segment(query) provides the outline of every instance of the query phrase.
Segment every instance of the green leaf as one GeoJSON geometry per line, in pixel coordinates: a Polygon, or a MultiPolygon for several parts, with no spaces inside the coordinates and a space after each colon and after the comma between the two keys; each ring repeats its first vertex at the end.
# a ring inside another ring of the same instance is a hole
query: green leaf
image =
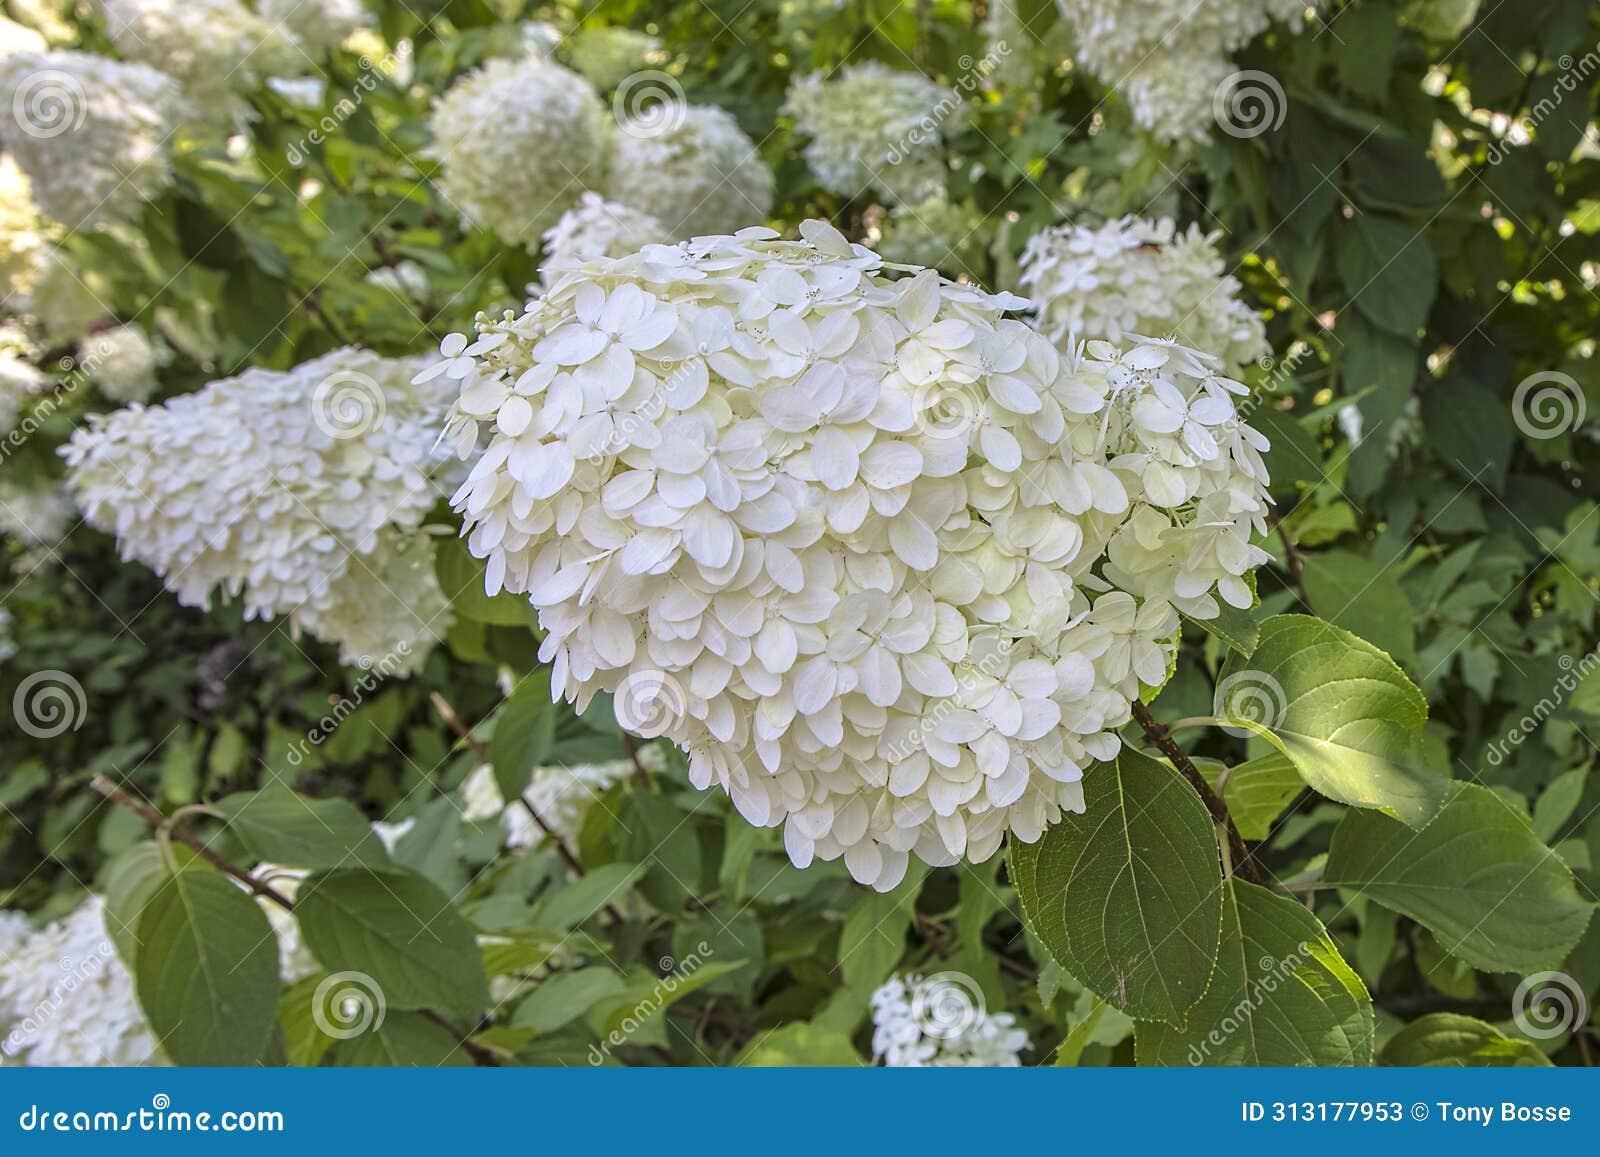
{"type": "Polygon", "coordinates": [[[314,799],[280,788],[231,794],[209,806],[228,823],[229,829],[256,858],[281,866],[316,870],[350,866],[383,867],[390,859],[366,819],[356,807],[345,799],[314,799]]]}
{"type": "Polygon", "coordinates": [[[213,868],[192,865],[175,871],[149,898],[137,923],[139,947],[135,980],[139,1002],[166,1055],[178,1065],[253,1065],[265,1050],[275,1021],[279,986],[277,939],[265,914],[244,890],[213,868]]]}
{"type": "Polygon", "coordinates": [[[608,903],[613,903],[630,889],[644,873],[648,864],[612,863],[590,871],[583,877],[568,884],[541,901],[532,915],[533,922],[541,927],[561,931],[577,926],[595,915],[608,903]]]}
{"type": "MultiPolygon", "coordinates": [[[[138,923],[147,904],[170,878],[172,870],[159,845],[152,841],[144,841],[130,847],[112,859],[104,871],[104,921],[107,931],[123,962],[132,971],[137,972],[138,923]]],[[[180,844],[172,848],[174,861],[181,866],[195,860],[194,853],[180,844]]]]}
{"type": "Polygon", "coordinates": [[[1274,822],[1305,788],[1305,783],[1291,761],[1280,752],[1274,752],[1230,768],[1209,760],[1195,760],[1196,765],[1214,789],[1218,789],[1241,837],[1252,841],[1265,840],[1271,835],[1274,822]]]}
{"type": "Polygon", "coordinates": [[[482,623],[509,626],[533,626],[537,619],[525,595],[502,593],[492,597],[486,594],[485,563],[471,556],[463,539],[440,541],[435,556],[435,567],[441,590],[451,600],[453,610],[461,617],[482,623]]]}
{"type": "Polygon", "coordinates": [[[487,983],[472,929],[451,905],[447,896],[429,881],[411,872],[343,869],[308,878],[297,893],[296,914],[305,942],[319,963],[331,972],[354,972],[371,979],[387,1008],[454,1010],[477,1016],[490,1002],[487,983]]]}
{"type": "Polygon", "coordinates": [[[1573,814],[1582,798],[1589,771],[1588,766],[1579,766],[1554,778],[1538,798],[1534,806],[1533,829],[1537,838],[1546,843],[1551,842],[1573,814]]]}
{"type": "Polygon", "coordinates": [[[540,669],[524,679],[494,714],[494,727],[489,746],[489,755],[496,781],[504,799],[513,804],[527,790],[533,769],[546,763],[554,742],[557,714],[551,695],[548,670],[540,669]]]}
{"type": "Polygon", "coordinates": [[[609,966],[598,965],[567,972],[558,972],[543,981],[518,1007],[512,1019],[512,1024],[542,1033],[553,1032],[581,1016],[598,1001],[623,993],[626,986],[622,978],[609,966]]]}
{"type": "Polygon", "coordinates": [[[1203,994],[1216,963],[1221,915],[1221,868],[1212,821],[1201,799],[1176,771],[1126,746],[1112,762],[1095,764],[1083,774],[1085,813],[1067,813],[1034,844],[1011,841],[1011,874],[1031,930],[1070,974],[1111,1004],[1134,1017],[1179,1024],[1203,994]]]}
{"type": "Polygon", "coordinates": [[[1397,219],[1363,211],[1342,225],[1336,236],[1335,259],[1339,274],[1355,308],[1375,326],[1398,335],[1411,336],[1425,324],[1437,291],[1438,263],[1424,233],[1397,219]]]}
{"type": "Polygon", "coordinates": [[[859,1067],[863,1062],[846,1034],[803,1022],[789,1024],[770,1032],[759,1033],[737,1058],[735,1064],[742,1067],[859,1067]]]}
{"type": "Polygon", "coordinates": [[[1424,765],[1421,733],[1427,717],[1426,700],[1388,656],[1371,644],[1335,626],[1307,616],[1283,615],[1265,621],[1257,651],[1247,660],[1229,658],[1217,687],[1215,714],[1267,739],[1290,759],[1308,785],[1329,798],[1361,808],[1375,808],[1416,827],[1435,814],[1450,782],[1424,765]]]}
{"type": "Polygon", "coordinates": [[[325,972],[318,971],[295,982],[280,998],[277,1013],[278,1024],[283,1036],[288,1063],[293,1066],[309,1067],[318,1065],[336,1039],[322,1029],[315,1014],[317,989],[328,976],[325,972]]]}
{"type": "Polygon", "coordinates": [[[692,968],[680,964],[673,974],[663,978],[653,978],[635,983],[617,1000],[603,1010],[602,1036],[609,1037],[632,1035],[681,999],[742,968],[746,962],[742,960],[721,960],[700,963],[692,968]]]}
{"type": "Polygon", "coordinates": [[[1310,555],[1304,560],[1303,579],[1308,602],[1320,617],[1364,639],[1393,656],[1402,664],[1415,663],[1415,614],[1392,568],[1382,568],[1364,556],[1344,551],[1328,551],[1310,555]]]}
{"type": "Polygon", "coordinates": [[[1335,831],[1323,877],[1329,884],[1361,892],[1377,902],[1420,922],[1435,934],[1444,950],[1481,970],[1525,973],[1556,967],[1586,929],[1593,906],[1579,896],[1570,870],[1534,836],[1528,821],[1490,791],[1472,784],[1454,783],[1448,800],[1433,821],[1418,831],[1371,812],[1350,812],[1335,831]]]}
{"type": "Polygon", "coordinates": [[[1386,1066],[1424,1067],[1549,1067],[1551,1063],[1532,1042],[1508,1037],[1486,1022],[1459,1014],[1442,1012],[1423,1016],[1407,1026],[1389,1040],[1380,1054],[1379,1063],[1386,1066]]]}
{"type": "Polygon", "coordinates": [[[464,1067],[472,1064],[471,1059],[452,1034],[419,1012],[391,1011],[384,1018],[382,1024],[356,1037],[340,1042],[335,1052],[337,1065],[351,1067],[464,1067]]]}
{"type": "Polygon", "coordinates": [[[1365,986],[1339,954],[1320,922],[1299,903],[1233,877],[1225,887],[1221,956],[1211,985],[1181,1030],[1162,1024],[1138,1024],[1135,1035],[1138,1062],[1142,1065],[1370,1065],[1374,1038],[1374,1013],[1365,986]]]}

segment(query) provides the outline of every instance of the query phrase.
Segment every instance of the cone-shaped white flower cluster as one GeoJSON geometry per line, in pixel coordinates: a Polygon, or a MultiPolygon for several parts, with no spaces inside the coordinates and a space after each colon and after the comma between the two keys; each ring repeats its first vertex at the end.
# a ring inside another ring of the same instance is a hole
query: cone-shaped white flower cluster
{"type": "Polygon", "coordinates": [[[213,591],[243,597],[248,618],[290,614],[295,625],[341,645],[343,662],[367,665],[382,660],[386,672],[413,669],[447,628],[447,603],[434,578],[431,541],[416,529],[439,492],[429,456],[444,409],[438,390],[413,386],[419,359],[387,359],[360,349],[341,349],[285,372],[251,369],[155,407],[136,406],[93,418],[62,451],[72,469],[69,480],[90,523],[116,535],[123,554],[155,569],[185,605],[207,606],[213,591]]]}
{"type": "Polygon", "coordinates": [[[596,691],[614,691],[618,722],[639,735],[666,735],[689,753],[692,782],[723,787],[751,823],[784,828],[795,864],[843,856],[854,878],[886,890],[902,878],[911,852],[934,865],[991,857],[1008,830],[1031,842],[1066,808],[1081,810],[1080,774],[1091,761],[1111,757],[1140,685],[1164,681],[1182,610],[1215,615],[1214,589],[1235,606],[1252,601],[1244,575],[1267,556],[1249,543],[1267,511],[1261,437],[1239,420],[1230,395],[1243,392],[1206,356],[1169,343],[1095,344],[1063,356],[1038,332],[1002,314],[1026,302],[940,281],[932,271],[890,281],[875,254],[813,220],[796,243],[759,228],[590,263],[564,276],[520,317],[480,318],[478,339],[446,338],[440,372],[462,382],[451,431],[469,456],[484,422],[493,434],[454,499],[493,590],[524,592],[538,609],[556,690],[583,705],[596,691]]]}
{"type": "Polygon", "coordinates": [[[0,944],[0,1064],[22,1064],[35,1067],[148,1065],[165,1063],[136,999],[132,977],[117,955],[105,928],[102,898],[93,895],[67,916],[34,933],[14,929],[12,945],[0,944]]]}
{"type": "Polygon", "coordinates": [[[1203,141],[1215,126],[1214,111],[1218,87],[1237,69],[1230,56],[1277,20],[1297,29],[1311,0],[1129,0],[1057,0],[1063,14],[1076,31],[1077,58],[1107,87],[1123,94],[1137,121],[1163,139],[1203,141]]]}
{"type": "Polygon", "coordinates": [[[1170,337],[1220,358],[1234,370],[1269,353],[1262,317],[1240,299],[1240,281],[1228,274],[1213,235],[1205,236],[1195,224],[1179,233],[1171,219],[1152,221],[1129,216],[1100,226],[1062,225],[1044,230],[1029,238],[1021,258],[1021,286],[1037,306],[1039,327],[1060,346],[1084,337],[1120,341],[1130,334],[1170,337]]]}
{"type": "Polygon", "coordinates": [[[892,203],[923,201],[944,191],[945,179],[942,135],[959,125],[962,108],[955,94],[918,72],[895,70],[873,60],[847,66],[830,76],[816,71],[791,83],[784,111],[795,117],[798,130],[811,138],[804,150],[805,160],[824,188],[847,197],[874,189],[892,203]]]}
{"type": "Polygon", "coordinates": [[[436,102],[431,119],[435,152],[442,166],[441,189],[464,217],[513,244],[530,245],[577,201],[583,189],[598,186],[606,145],[604,109],[593,87],[578,74],[533,54],[518,61],[495,59],[459,81],[436,102]]]}
{"type": "Polygon", "coordinates": [[[585,261],[600,257],[619,257],[634,252],[648,244],[672,240],[673,236],[659,220],[648,214],[605,199],[595,192],[585,192],[576,206],[566,212],[544,235],[544,259],[540,273],[547,283],[554,280],[557,275],[585,261]]]}
{"type": "Polygon", "coordinates": [[[81,344],[78,360],[103,395],[115,401],[124,403],[145,401],[155,389],[159,354],[142,327],[136,324],[123,324],[93,334],[81,344]]]}
{"type": "Polygon", "coordinates": [[[661,221],[674,240],[730,230],[763,222],[771,205],[774,179],[751,142],[728,112],[712,106],[676,105],[641,118],[623,119],[613,139],[605,186],[607,198],[661,221]]]}
{"type": "Polygon", "coordinates": [[[871,995],[874,1061],[889,1067],[1020,1067],[1020,1053],[1030,1046],[1026,1033],[1009,1013],[988,1014],[979,988],[970,978],[958,973],[944,973],[924,978],[915,975],[893,976],[871,995]]]}
{"type": "Polygon", "coordinates": [[[169,76],[141,64],[120,62],[89,53],[62,51],[46,53],[21,53],[0,59],[0,137],[31,180],[33,195],[41,212],[70,229],[92,228],[105,221],[129,216],[169,181],[166,140],[181,107],[177,86],[169,76]]]}

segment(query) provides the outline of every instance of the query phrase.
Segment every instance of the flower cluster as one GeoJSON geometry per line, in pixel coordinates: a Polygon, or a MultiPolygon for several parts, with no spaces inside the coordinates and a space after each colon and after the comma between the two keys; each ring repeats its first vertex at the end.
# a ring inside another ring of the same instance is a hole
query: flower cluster
{"type": "Polygon", "coordinates": [[[92,377],[100,392],[108,398],[121,403],[146,401],[156,388],[156,372],[160,362],[160,353],[140,325],[123,324],[92,334],[80,347],[78,361],[92,377]]]}
{"type": "Polygon", "coordinates": [[[891,202],[918,202],[938,194],[944,189],[946,168],[942,145],[943,134],[960,123],[961,106],[954,93],[919,73],[892,69],[873,60],[847,66],[830,76],[816,71],[791,83],[784,111],[795,118],[798,131],[811,138],[804,150],[805,160],[824,188],[847,197],[875,189],[891,202]]]}
{"type": "MultiPolygon", "coordinates": [[[[633,761],[625,759],[595,764],[535,768],[522,795],[531,808],[568,847],[576,847],[583,821],[591,804],[613,785],[635,772],[633,761]]],[[[479,765],[463,784],[463,817],[469,822],[481,822],[499,816],[506,835],[506,845],[511,848],[532,848],[545,838],[526,807],[507,806],[490,765],[479,765]]],[[[651,771],[664,770],[665,763],[656,747],[647,745],[639,749],[640,765],[651,771]]]]}
{"type": "Polygon", "coordinates": [[[873,1060],[889,1067],[1019,1067],[1021,1052],[1030,1046],[1026,1031],[1015,1026],[1015,1018],[1009,1013],[988,1014],[977,986],[962,974],[950,973],[927,977],[894,975],[871,995],[873,1060]]]}
{"type": "Polygon", "coordinates": [[[412,386],[418,359],[387,360],[362,349],[341,349],[285,372],[251,369],[155,407],[137,406],[93,418],[62,451],[71,467],[70,482],[90,522],[116,535],[123,553],[153,568],[186,605],[206,607],[214,590],[243,598],[247,617],[291,616],[292,623],[341,646],[343,662],[368,664],[384,658],[386,670],[415,668],[447,626],[447,602],[433,574],[431,541],[418,526],[439,492],[429,455],[444,408],[437,390],[412,386]]]}
{"type": "Polygon", "coordinates": [[[547,284],[562,272],[596,257],[619,257],[636,251],[645,245],[672,239],[672,235],[654,216],[608,200],[593,192],[585,192],[577,205],[567,211],[544,235],[544,260],[540,273],[547,284]]]}
{"type": "Polygon", "coordinates": [[[985,237],[983,217],[971,205],[951,201],[941,194],[921,202],[897,205],[891,209],[881,227],[882,237],[877,249],[885,259],[892,262],[932,267],[951,275],[966,274],[970,277],[981,260],[985,237]]]}
{"type": "Polygon", "coordinates": [[[577,201],[583,189],[597,187],[606,147],[603,107],[593,87],[578,74],[532,54],[520,61],[492,60],[451,87],[435,104],[431,120],[435,150],[442,167],[441,190],[465,218],[490,230],[509,243],[530,245],[577,201]]]}
{"type": "Polygon", "coordinates": [[[135,213],[140,202],[156,194],[169,180],[166,139],[181,107],[177,86],[168,75],[140,64],[115,61],[91,53],[63,51],[46,53],[21,53],[0,59],[0,136],[32,183],[33,195],[41,212],[70,229],[85,229],[135,213]]]}
{"type": "Polygon", "coordinates": [[[5,308],[11,313],[17,310],[22,296],[31,285],[45,240],[43,223],[39,219],[27,178],[10,155],[0,153],[0,279],[5,308]]]}
{"type": "Polygon", "coordinates": [[[1029,238],[1021,258],[1021,285],[1037,306],[1039,327],[1059,345],[1091,337],[1119,342],[1128,334],[1168,336],[1218,357],[1226,366],[1238,368],[1269,353],[1262,317],[1241,300],[1239,280],[1227,274],[1214,235],[1204,235],[1195,224],[1179,233],[1170,218],[1157,221],[1128,217],[1099,226],[1064,225],[1046,229],[1029,238]]]}
{"type": "Polygon", "coordinates": [[[763,227],[588,263],[569,272],[521,315],[480,316],[476,341],[452,334],[429,373],[459,379],[461,392],[447,432],[473,467],[454,497],[475,555],[487,560],[488,590],[524,593],[538,611],[555,691],[584,706],[596,692],[613,692],[618,722],[643,737],[667,736],[687,752],[692,783],[723,788],[750,823],[783,827],[794,863],[842,857],[855,879],[887,890],[904,877],[910,853],[935,866],[991,857],[1008,831],[1029,842],[1082,798],[1079,779],[1089,763],[1112,756],[1140,685],[1164,682],[1183,611],[1202,618],[1253,601],[1245,575],[1267,557],[1250,539],[1265,530],[1264,440],[1237,416],[1232,396],[1245,392],[1212,358],[1169,342],[1096,343],[1064,353],[1006,311],[1027,303],[943,281],[931,271],[891,281],[874,253],[815,220],[792,242],[763,227]]]}
{"type": "Polygon", "coordinates": [[[613,88],[630,74],[640,69],[661,52],[661,40],[650,34],[624,27],[602,26],[578,29],[571,38],[568,53],[573,67],[600,89],[605,90],[613,88]]]}
{"type": "Polygon", "coordinates": [[[605,185],[607,199],[648,215],[665,225],[673,239],[727,231],[762,222],[770,208],[774,189],[772,174],[734,118],[719,107],[679,104],[623,120],[613,137],[605,185]]]}
{"type": "Polygon", "coordinates": [[[1308,4],[1306,0],[1213,0],[1198,4],[1188,0],[1057,0],[1063,14],[1075,31],[1078,58],[1103,84],[1122,93],[1138,122],[1166,141],[1204,141],[1213,126],[1214,102],[1218,88],[1236,68],[1229,57],[1277,20],[1298,28],[1308,4]]]}
{"type": "Polygon", "coordinates": [[[358,30],[368,26],[370,19],[362,0],[255,0],[255,8],[260,17],[270,25],[285,30],[308,56],[316,58],[337,47],[358,30]]]}
{"type": "Polygon", "coordinates": [[[32,561],[42,561],[49,557],[77,520],[77,511],[69,496],[59,483],[29,479],[25,481],[0,481],[0,531],[13,538],[23,545],[32,561]]]}
{"type": "Polygon", "coordinates": [[[125,1066],[163,1063],[158,1046],[137,1003],[132,976],[118,957],[106,931],[101,897],[92,896],[67,916],[34,933],[12,928],[13,946],[0,945],[0,1028],[6,1032],[0,1043],[0,1062],[33,1066],[125,1066]]]}

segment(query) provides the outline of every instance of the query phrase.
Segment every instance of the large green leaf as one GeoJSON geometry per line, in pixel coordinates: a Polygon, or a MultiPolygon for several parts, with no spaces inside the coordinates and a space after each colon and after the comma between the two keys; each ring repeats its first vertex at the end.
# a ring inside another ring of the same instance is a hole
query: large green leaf
{"type": "Polygon", "coordinates": [[[462,539],[452,539],[439,542],[435,557],[435,568],[441,591],[451,600],[453,610],[462,617],[486,624],[510,626],[533,626],[536,620],[535,612],[524,595],[505,593],[490,596],[486,593],[485,566],[484,561],[472,557],[462,539]]]}
{"type": "Polygon", "coordinates": [[[232,833],[258,858],[276,865],[317,870],[349,866],[380,867],[389,864],[389,858],[364,815],[345,799],[314,799],[281,788],[231,794],[209,806],[227,822],[232,833]]]}
{"type": "Polygon", "coordinates": [[[1532,1042],[1505,1036],[1493,1026],[1475,1018],[1453,1013],[1441,1012],[1424,1016],[1408,1025],[1388,1041],[1380,1054],[1379,1063],[1389,1066],[1420,1067],[1548,1067],[1551,1063],[1532,1042]]]}
{"type": "Polygon", "coordinates": [[[138,950],[135,980],[139,1002],[167,1056],[179,1065],[252,1065],[262,1056],[275,1022],[279,988],[277,939],[261,907],[243,889],[213,868],[196,865],[178,869],[148,898],[138,922],[138,950]]]}
{"type": "Polygon", "coordinates": [[[1365,986],[1344,960],[1318,920],[1299,903],[1233,877],[1225,888],[1220,956],[1211,985],[1181,1030],[1155,1022],[1136,1026],[1137,1058],[1140,1064],[1179,1065],[1370,1065],[1374,1038],[1374,1013],[1365,986]]]}
{"type": "Polygon", "coordinates": [[[543,981],[517,1008],[511,1023],[540,1032],[553,1032],[581,1016],[598,1001],[621,994],[627,988],[623,978],[611,967],[602,964],[554,974],[543,981]]]}
{"type": "Polygon", "coordinates": [[[1441,803],[1450,781],[1424,765],[1421,733],[1427,717],[1427,701],[1387,655],[1371,644],[1335,626],[1307,616],[1283,615],[1265,621],[1256,652],[1247,660],[1233,656],[1225,666],[1217,688],[1216,714],[1268,739],[1289,758],[1309,786],[1329,798],[1361,808],[1375,808],[1415,826],[1432,817],[1441,803]]]}
{"type": "Polygon", "coordinates": [[[1556,967],[1583,933],[1594,905],[1579,897],[1570,869],[1533,834],[1528,820],[1486,788],[1458,782],[1437,817],[1418,832],[1372,812],[1349,812],[1335,832],[1323,876],[1330,884],[1356,890],[1428,927],[1446,951],[1482,970],[1527,972],[1556,967]]]}
{"type": "Polygon", "coordinates": [[[156,842],[147,840],[131,846],[111,860],[104,871],[104,899],[103,916],[106,929],[123,962],[130,970],[137,971],[137,953],[140,942],[137,932],[139,921],[147,904],[170,879],[174,864],[180,867],[195,861],[195,854],[183,845],[172,845],[170,861],[156,842]]]}
{"type": "Polygon", "coordinates": [[[368,977],[389,1009],[447,1009],[477,1015],[489,1004],[487,981],[472,929],[435,885],[412,872],[342,869],[309,878],[297,893],[296,914],[304,938],[315,958],[330,972],[354,972],[368,977]]]}
{"type": "Polygon", "coordinates": [[[334,1054],[338,1066],[361,1067],[465,1067],[473,1063],[469,1055],[451,1033],[419,1012],[392,1012],[387,1015],[382,1024],[361,1035],[339,1042],[334,1054]]]}
{"type": "Polygon", "coordinates": [[[1336,236],[1335,257],[1337,268],[1352,305],[1377,327],[1402,336],[1414,335],[1426,322],[1437,291],[1438,264],[1427,237],[1421,231],[1397,219],[1363,211],[1342,225],[1336,236]]]}
{"type": "Polygon", "coordinates": [[[1180,1025],[1204,992],[1216,963],[1222,912],[1222,874],[1213,824],[1203,802],[1177,772],[1129,747],[1113,760],[1092,766],[1083,774],[1085,813],[1065,815],[1034,844],[1011,842],[1011,874],[1031,929],[1067,972],[1114,1006],[1135,1017],[1180,1025]]]}
{"type": "Polygon", "coordinates": [[[1195,760],[1197,768],[1222,798],[1241,837],[1252,841],[1270,838],[1275,821],[1305,788],[1305,783],[1291,761],[1280,752],[1273,752],[1230,768],[1211,760],[1195,760]]]}
{"type": "Polygon", "coordinates": [[[551,697],[548,671],[540,670],[525,678],[494,714],[494,727],[489,746],[489,755],[496,781],[504,797],[512,807],[527,789],[533,769],[546,763],[555,740],[557,713],[551,697]]]}

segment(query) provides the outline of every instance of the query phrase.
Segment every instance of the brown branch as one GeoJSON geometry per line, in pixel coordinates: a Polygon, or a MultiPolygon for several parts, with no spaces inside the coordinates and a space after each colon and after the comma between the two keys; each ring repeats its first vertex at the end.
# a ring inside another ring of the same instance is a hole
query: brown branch
{"type": "MultiPolygon", "coordinates": [[[[241,883],[254,894],[275,904],[286,911],[294,912],[294,904],[292,900],[214,851],[185,827],[113,783],[105,775],[97,773],[91,778],[91,786],[111,801],[128,810],[162,833],[190,848],[210,865],[241,883]]],[[[436,1012],[424,1009],[423,1015],[451,1033],[478,1065],[498,1067],[501,1063],[489,1050],[478,1044],[436,1012]]]]}
{"type": "Polygon", "coordinates": [[[1303,601],[1309,606],[1309,601],[1306,596],[1304,582],[1304,557],[1297,546],[1292,540],[1281,517],[1274,510],[1269,512],[1268,517],[1284,546],[1286,568],[1303,601]]]}
{"type": "Polygon", "coordinates": [[[472,729],[467,726],[454,709],[437,691],[431,691],[430,701],[443,720],[464,744],[484,763],[491,763],[488,747],[472,733],[472,729]]]}
{"type": "Polygon", "coordinates": [[[1199,795],[1217,827],[1223,832],[1233,851],[1233,865],[1253,883],[1262,884],[1261,875],[1233,822],[1222,799],[1218,797],[1187,755],[1173,738],[1170,730],[1153,716],[1142,702],[1134,700],[1132,707],[1133,718],[1143,730],[1146,740],[1160,750],[1199,795]]]}

